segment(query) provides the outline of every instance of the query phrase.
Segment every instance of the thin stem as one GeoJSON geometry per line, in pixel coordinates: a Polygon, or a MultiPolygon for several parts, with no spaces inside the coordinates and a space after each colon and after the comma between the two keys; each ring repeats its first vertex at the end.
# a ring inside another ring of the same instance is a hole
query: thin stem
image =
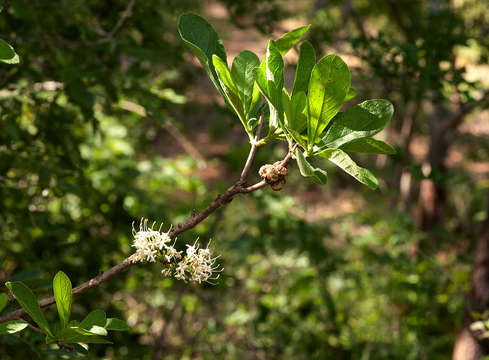
{"type": "MultiPolygon", "coordinates": [[[[58,340],[57,339],[56,343],[60,348],[64,348],[70,351],[74,351],[75,349],[74,347],[67,344],[62,341],[58,340]]],[[[45,336],[46,334],[43,330],[30,324],[28,324],[28,328],[36,332],[45,336]]]]}
{"type": "Polygon", "coordinates": [[[245,181],[246,176],[250,169],[257,150],[258,149],[258,145],[257,144],[260,137],[261,132],[264,118],[264,115],[263,110],[260,116],[256,133],[255,137],[251,144],[251,148],[246,162],[244,167],[241,173],[239,182],[244,183],[245,181]]]}

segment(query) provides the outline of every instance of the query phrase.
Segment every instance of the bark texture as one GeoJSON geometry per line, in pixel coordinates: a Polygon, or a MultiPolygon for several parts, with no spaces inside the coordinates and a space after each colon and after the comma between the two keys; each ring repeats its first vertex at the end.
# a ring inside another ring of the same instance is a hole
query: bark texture
{"type": "Polygon", "coordinates": [[[472,287],[468,297],[467,309],[464,318],[463,326],[456,339],[452,360],[478,360],[489,354],[489,340],[481,341],[477,339],[477,334],[470,330],[470,324],[476,320],[472,318],[472,312],[483,312],[489,308],[489,220],[485,222],[483,234],[479,237],[476,249],[474,263],[472,273],[472,287]]]}

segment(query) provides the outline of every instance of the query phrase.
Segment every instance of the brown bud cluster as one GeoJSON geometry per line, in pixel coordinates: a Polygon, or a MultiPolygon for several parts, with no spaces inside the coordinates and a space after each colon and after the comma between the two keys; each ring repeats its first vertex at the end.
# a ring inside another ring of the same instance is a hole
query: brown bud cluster
{"type": "Polygon", "coordinates": [[[283,186],[286,182],[285,177],[288,172],[286,167],[282,165],[282,161],[278,161],[271,165],[267,164],[262,166],[259,171],[259,175],[269,184],[274,191],[278,191],[281,190],[283,186]]]}

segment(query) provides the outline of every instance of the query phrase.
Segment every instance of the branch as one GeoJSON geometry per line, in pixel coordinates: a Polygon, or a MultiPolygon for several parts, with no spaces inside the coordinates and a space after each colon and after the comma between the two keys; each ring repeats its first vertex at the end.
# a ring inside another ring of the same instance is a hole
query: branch
{"type": "MultiPolygon", "coordinates": [[[[75,351],[75,348],[63,342],[64,341],[57,340],[56,343],[60,348],[64,348],[70,351],[75,351]]],[[[28,328],[40,334],[45,336],[46,334],[43,330],[34,326],[30,324],[28,324],[28,328]]]]}
{"type": "Polygon", "coordinates": [[[244,183],[246,176],[249,171],[255,155],[258,148],[258,144],[257,143],[260,137],[260,135],[264,119],[264,114],[262,109],[262,111],[259,120],[257,129],[255,137],[253,142],[252,142],[250,151],[247,160],[243,169],[241,173],[240,180],[243,184],[244,183]]]}
{"type": "MultiPolygon", "coordinates": [[[[191,229],[204,220],[217,209],[232,201],[236,194],[244,194],[253,192],[266,186],[268,184],[263,180],[248,187],[244,187],[244,183],[241,178],[237,181],[224,192],[219,195],[201,212],[195,216],[191,216],[186,222],[178,225],[170,231],[168,235],[171,239],[175,239],[178,235],[191,229]]],[[[135,255],[133,254],[120,263],[90,280],[76,287],[72,290],[72,294],[75,295],[82,293],[107,281],[115,275],[119,273],[134,263],[133,259],[135,255]]],[[[12,320],[19,319],[26,314],[25,309],[17,309],[0,316],[0,323],[12,320]]],[[[39,300],[40,307],[46,307],[55,303],[55,298],[52,296],[39,300]]],[[[283,166],[287,166],[292,158],[292,153],[295,148],[295,144],[281,162],[283,166]]],[[[252,146],[250,153],[257,150],[252,146]]]]}

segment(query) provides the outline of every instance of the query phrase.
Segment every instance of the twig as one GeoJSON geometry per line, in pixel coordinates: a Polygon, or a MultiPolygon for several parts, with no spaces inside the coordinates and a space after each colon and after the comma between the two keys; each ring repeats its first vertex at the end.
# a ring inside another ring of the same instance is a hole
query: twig
{"type": "MultiPolygon", "coordinates": [[[[75,348],[63,342],[64,341],[57,340],[56,343],[60,348],[64,348],[70,351],[75,351],[75,348]]],[[[45,336],[46,334],[43,330],[34,326],[30,324],[28,324],[28,328],[36,332],[45,336]]]]}
{"type": "Polygon", "coordinates": [[[66,40],[62,38],[54,31],[52,32],[54,36],[59,43],[63,45],[74,47],[85,46],[93,46],[103,44],[110,42],[114,39],[114,35],[120,30],[124,23],[131,14],[136,0],[130,0],[127,6],[120,17],[117,22],[112,29],[108,32],[106,36],[97,40],[93,41],[72,41],[66,40]]]}
{"type": "MultiPolygon", "coordinates": [[[[192,216],[185,222],[176,226],[169,232],[168,236],[173,239],[180,234],[185,232],[191,229],[204,220],[218,208],[225,205],[231,201],[236,194],[244,194],[253,192],[266,186],[268,184],[263,180],[248,187],[244,187],[242,182],[239,180],[224,192],[216,197],[207,207],[196,216],[192,216]]],[[[82,293],[107,281],[115,275],[119,273],[134,263],[135,253],[120,263],[90,280],[76,287],[72,290],[72,294],[75,295],[82,293]]],[[[26,314],[25,309],[17,309],[0,316],[0,323],[15,319],[19,319],[26,314]]],[[[46,307],[55,303],[55,298],[52,296],[39,300],[40,307],[46,307]]],[[[283,166],[287,166],[292,158],[292,153],[296,147],[295,144],[281,162],[283,166]]]]}
{"type": "Polygon", "coordinates": [[[254,158],[258,147],[257,143],[260,137],[262,127],[264,119],[264,115],[263,110],[260,116],[256,133],[254,140],[251,145],[251,147],[247,160],[243,169],[240,176],[240,182],[244,184],[246,176],[247,175],[249,171],[254,158]]]}
{"type": "Polygon", "coordinates": [[[183,150],[189,154],[192,157],[197,160],[199,168],[203,168],[207,166],[206,161],[194,145],[187,139],[185,135],[180,132],[171,122],[166,122],[163,126],[166,131],[182,146],[183,150]]]}

